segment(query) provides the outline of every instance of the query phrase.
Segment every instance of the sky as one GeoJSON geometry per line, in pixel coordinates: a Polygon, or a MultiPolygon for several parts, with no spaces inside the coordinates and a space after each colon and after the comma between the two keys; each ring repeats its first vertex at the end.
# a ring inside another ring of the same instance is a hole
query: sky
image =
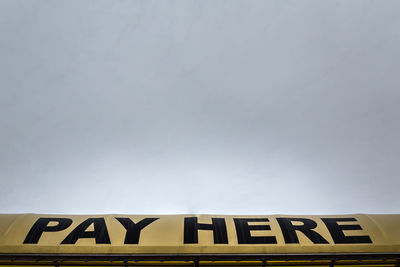
{"type": "Polygon", "coordinates": [[[400,213],[400,140],[400,1],[347,1],[243,1],[230,0],[180,1],[62,0],[56,1],[0,0],[0,213],[100,214],[105,213],[140,214],[311,214],[400,213]]]}

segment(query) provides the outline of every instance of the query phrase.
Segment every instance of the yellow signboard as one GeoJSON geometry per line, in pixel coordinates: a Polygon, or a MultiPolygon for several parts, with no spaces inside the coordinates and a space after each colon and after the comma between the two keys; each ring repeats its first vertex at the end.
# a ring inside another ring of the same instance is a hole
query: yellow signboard
{"type": "Polygon", "coordinates": [[[252,216],[202,215],[53,215],[31,214],[2,214],[0,218],[0,254],[82,254],[230,254],[296,254],[329,253],[400,253],[400,215],[369,215],[363,214],[318,216],[260,215],[252,216]]]}

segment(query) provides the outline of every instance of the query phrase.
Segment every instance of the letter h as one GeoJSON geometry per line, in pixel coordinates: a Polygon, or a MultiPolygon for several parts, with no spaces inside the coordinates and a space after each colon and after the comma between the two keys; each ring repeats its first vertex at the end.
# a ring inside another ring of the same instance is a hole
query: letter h
{"type": "Polygon", "coordinates": [[[226,227],[225,218],[212,218],[212,224],[198,223],[197,217],[185,217],[184,224],[184,244],[198,244],[198,230],[212,230],[213,232],[214,244],[228,244],[227,232],[226,227]]]}

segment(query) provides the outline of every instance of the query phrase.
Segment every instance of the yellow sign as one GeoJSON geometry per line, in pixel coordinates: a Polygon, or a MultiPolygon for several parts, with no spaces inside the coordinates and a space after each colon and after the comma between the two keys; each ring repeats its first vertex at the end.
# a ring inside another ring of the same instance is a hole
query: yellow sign
{"type": "Polygon", "coordinates": [[[400,215],[368,215],[364,214],[327,216],[273,215],[260,216],[192,215],[58,215],[20,214],[2,214],[0,218],[0,253],[5,254],[31,253],[42,254],[149,254],[293,254],[316,253],[400,253],[400,215]]]}

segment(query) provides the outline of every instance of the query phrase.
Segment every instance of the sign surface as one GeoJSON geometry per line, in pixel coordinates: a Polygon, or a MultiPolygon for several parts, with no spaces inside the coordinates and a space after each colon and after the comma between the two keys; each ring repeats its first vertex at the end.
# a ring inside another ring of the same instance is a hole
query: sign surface
{"type": "Polygon", "coordinates": [[[400,253],[400,215],[368,215],[364,214],[315,216],[265,215],[250,216],[204,215],[54,215],[28,214],[2,214],[0,218],[0,253],[75,254],[83,253],[110,254],[255,254],[290,254],[313,253],[400,253]]]}

